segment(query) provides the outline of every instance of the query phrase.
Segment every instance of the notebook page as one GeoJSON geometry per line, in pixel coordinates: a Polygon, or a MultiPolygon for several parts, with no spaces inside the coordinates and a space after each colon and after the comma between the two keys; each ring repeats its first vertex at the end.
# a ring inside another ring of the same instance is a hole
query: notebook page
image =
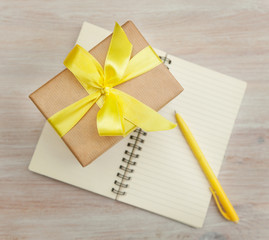
{"type": "MultiPolygon", "coordinates": [[[[177,220],[195,227],[202,227],[211,198],[211,194],[209,190],[209,185],[205,177],[178,127],[172,130],[161,132],[152,132],[147,135],[135,167],[127,191],[127,195],[119,197],[119,200],[167,217],[177,220]]],[[[241,81],[207,69],[177,58],[173,56],[168,56],[172,63],[169,68],[172,73],[180,82],[185,90],[175,99],[163,108],[160,113],[168,119],[175,122],[175,110],[181,115],[188,125],[207,159],[215,174],[218,175],[233,126],[246,87],[246,83],[241,81]]]]}
{"type": "MultiPolygon", "coordinates": [[[[29,170],[58,180],[105,196],[111,198],[115,198],[115,194],[111,192],[111,189],[120,164],[121,159],[118,155],[124,152],[126,144],[127,143],[121,142],[109,150],[111,151],[104,154],[88,166],[83,168],[65,144],[53,129],[48,122],[46,122],[37,145],[29,167],[29,170]]],[[[89,50],[111,33],[110,32],[94,25],[84,22],[78,38],[77,43],[86,49],[89,50]]]]}
{"type": "Polygon", "coordinates": [[[87,22],[83,22],[83,24],[77,40],[76,43],[77,44],[78,44],[88,51],[98,44],[101,41],[107,37],[111,32],[95,25],[91,24],[87,22]]]}

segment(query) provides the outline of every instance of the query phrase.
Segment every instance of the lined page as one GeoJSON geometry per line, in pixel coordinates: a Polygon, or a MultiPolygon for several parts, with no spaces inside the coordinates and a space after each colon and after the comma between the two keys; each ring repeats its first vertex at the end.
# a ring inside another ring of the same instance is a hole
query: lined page
{"type": "MultiPolygon", "coordinates": [[[[133,173],[131,173],[132,178],[129,182],[129,187],[125,196],[121,196],[119,200],[196,227],[202,227],[204,221],[211,197],[209,189],[209,185],[197,161],[193,155],[178,127],[172,130],[161,132],[151,132],[145,137],[145,141],[133,173]]],[[[218,175],[241,101],[246,87],[246,83],[241,81],[207,69],[177,58],[173,56],[168,56],[173,62],[168,66],[172,73],[183,86],[185,91],[161,110],[160,113],[168,119],[175,122],[175,110],[181,115],[188,125],[196,139],[215,174],[218,175]]]]}
{"type": "MultiPolygon", "coordinates": [[[[122,141],[114,146],[107,152],[105,153],[88,166],[83,168],[78,161],[47,121],[40,136],[40,137],[30,164],[29,166],[29,170],[64,182],[102,195],[111,198],[115,199],[115,193],[111,192],[112,185],[116,177],[121,160],[120,154],[121,156],[127,144],[123,141],[122,141]]],[[[110,31],[105,30],[97,26],[84,22],[76,43],[89,50],[110,34],[110,31]]]]}

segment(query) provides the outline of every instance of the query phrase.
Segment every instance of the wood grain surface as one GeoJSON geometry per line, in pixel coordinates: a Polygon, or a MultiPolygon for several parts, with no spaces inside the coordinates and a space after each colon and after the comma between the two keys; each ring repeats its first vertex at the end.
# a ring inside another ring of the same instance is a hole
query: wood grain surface
{"type": "Polygon", "coordinates": [[[31,0],[0,0],[0,7],[0,136],[0,240],[23,239],[182,239],[217,240],[234,239],[269,239],[269,61],[269,2],[256,0],[206,0],[202,1],[184,0],[115,1],[61,0],[36,1],[31,0]],[[122,203],[117,202],[45,177],[29,172],[28,166],[45,120],[27,97],[28,95],[64,68],[62,61],[73,45],[84,20],[111,30],[116,20],[121,24],[129,19],[134,21],[151,45],[176,56],[248,82],[248,87],[230,141],[220,175],[220,180],[242,220],[237,225],[223,219],[212,200],[203,229],[195,229],[185,225],[122,203]]]}

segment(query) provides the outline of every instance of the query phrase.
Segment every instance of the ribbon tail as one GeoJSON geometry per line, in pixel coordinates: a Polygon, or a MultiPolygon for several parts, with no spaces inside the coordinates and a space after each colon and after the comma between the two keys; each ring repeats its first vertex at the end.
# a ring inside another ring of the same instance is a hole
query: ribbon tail
{"type": "Polygon", "coordinates": [[[121,91],[116,89],[112,89],[113,93],[118,96],[118,100],[121,106],[122,106],[124,118],[126,119],[138,127],[139,127],[146,131],[158,131],[169,130],[174,128],[177,126],[176,124],[171,122],[162,116],[157,112],[141,102],[129,95],[121,91]]]}
{"type": "Polygon", "coordinates": [[[76,102],[70,105],[56,113],[48,119],[48,122],[53,126],[56,131],[60,136],[61,137],[63,136],[77,124],[80,120],[88,111],[101,95],[99,91],[95,93],[87,96],[76,102]]]}
{"type": "Polygon", "coordinates": [[[116,96],[110,92],[110,93],[105,96],[105,100],[104,104],[97,114],[97,124],[98,132],[100,136],[121,136],[125,134],[124,120],[122,108],[119,103],[116,96]]]}

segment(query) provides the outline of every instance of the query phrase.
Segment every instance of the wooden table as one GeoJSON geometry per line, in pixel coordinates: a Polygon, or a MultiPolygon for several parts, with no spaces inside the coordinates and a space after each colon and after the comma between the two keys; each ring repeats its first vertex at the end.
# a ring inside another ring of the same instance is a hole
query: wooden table
{"type": "Polygon", "coordinates": [[[161,0],[141,1],[101,1],[79,0],[29,1],[1,0],[0,5],[0,62],[0,116],[1,120],[0,139],[0,239],[148,239],[222,239],[269,239],[269,69],[269,1],[247,1],[243,0],[231,1],[210,0],[198,1],[165,1],[161,0]],[[224,220],[219,213],[212,199],[203,229],[196,229],[168,219],[100,196],[33,173],[27,169],[45,120],[27,97],[32,92],[64,68],[62,61],[73,45],[84,20],[108,29],[113,30],[114,20],[122,24],[129,19],[133,20],[152,46],[156,47],[179,57],[248,82],[248,87],[230,141],[220,175],[220,180],[233,202],[241,220],[238,225],[224,220]]]}

